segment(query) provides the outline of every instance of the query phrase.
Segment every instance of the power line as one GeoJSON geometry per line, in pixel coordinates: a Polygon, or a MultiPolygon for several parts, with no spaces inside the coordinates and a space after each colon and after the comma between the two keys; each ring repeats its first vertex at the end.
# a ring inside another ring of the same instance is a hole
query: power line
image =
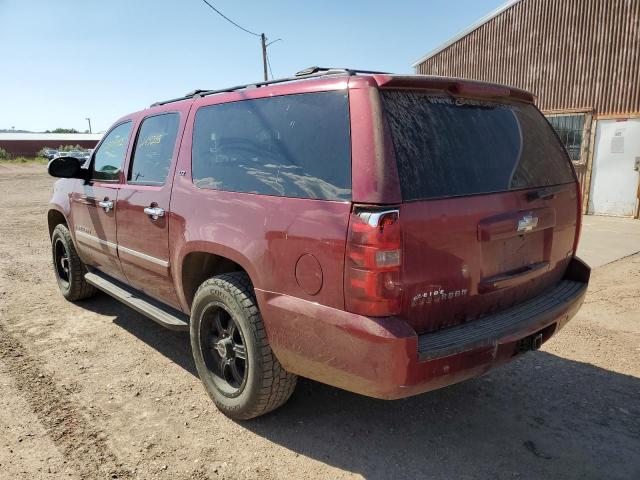
{"type": "Polygon", "coordinates": [[[264,80],[267,81],[268,79],[268,71],[270,72],[273,79],[273,75],[267,53],[267,47],[272,44],[276,42],[281,40],[279,38],[271,42],[267,43],[267,39],[264,33],[260,34],[251,31],[243,27],[225,15],[219,10],[215,7],[207,0],[202,0],[206,5],[223,18],[236,27],[241,30],[252,35],[260,38],[261,40],[264,80]]]}
{"type": "Polygon", "coordinates": [[[238,28],[248,33],[257,37],[260,37],[261,35],[251,31],[243,27],[226,16],[220,11],[212,5],[206,0],[202,0],[205,4],[215,11],[218,14],[226,20],[238,28]]]}

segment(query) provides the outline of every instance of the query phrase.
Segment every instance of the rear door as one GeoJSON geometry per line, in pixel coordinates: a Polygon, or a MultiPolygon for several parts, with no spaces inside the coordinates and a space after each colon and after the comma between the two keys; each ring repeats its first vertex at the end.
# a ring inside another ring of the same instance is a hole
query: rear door
{"type": "Polygon", "coordinates": [[[531,298],[559,281],[573,252],[577,226],[578,201],[575,177],[567,155],[548,123],[536,108],[530,104],[487,101],[409,91],[382,90],[384,110],[393,138],[403,201],[400,210],[403,240],[403,314],[419,333],[462,323],[508,307],[531,298]]]}
{"type": "Polygon", "coordinates": [[[122,281],[126,280],[120,267],[117,250],[116,217],[117,213],[116,206],[119,191],[122,186],[122,169],[128,148],[132,127],[132,121],[125,121],[112,128],[94,152],[91,164],[91,180],[84,183],[78,182],[79,187],[71,196],[70,202],[77,248],[81,257],[86,264],[96,268],[122,281]]]}
{"type": "Polygon", "coordinates": [[[179,307],[170,272],[168,237],[170,202],[173,174],[178,148],[179,133],[181,126],[181,112],[176,111],[156,114],[143,119],[140,124],[126,174],[126,181],[120,191],[117,201],[118,216],[117,223],[117,239],[119,255],[123,271],[131,285],[151,296],[175,307],[179,307]]]}

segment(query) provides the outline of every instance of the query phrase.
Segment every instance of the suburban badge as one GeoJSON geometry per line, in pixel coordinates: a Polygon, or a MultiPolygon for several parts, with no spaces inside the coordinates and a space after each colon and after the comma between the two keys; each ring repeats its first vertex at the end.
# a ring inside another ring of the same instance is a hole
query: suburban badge
{"type": "Polygon", "coordinates": [[[456,290],[446,291],[440,288],[435,288],[437,289],[427,292],[419,293],[412,298],[411,307],[415,306],[432,303],[438,303],[441,301],[448,300],[459,297],[467,295],[468,291],[467,289],[462,289],[456,290]]]}

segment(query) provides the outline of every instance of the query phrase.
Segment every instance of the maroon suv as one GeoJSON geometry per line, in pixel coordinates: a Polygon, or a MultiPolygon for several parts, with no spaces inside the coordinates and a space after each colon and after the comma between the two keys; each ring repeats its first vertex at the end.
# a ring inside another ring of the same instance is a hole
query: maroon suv
{"type": "Polygon", "coordinates": [[[197,370],[209,394],[223,413],[235,418],[252,418],[278,407],[290,397],[299,375],[372,397],[393,399],[421,393],[477,376],[539,346],[565,325],[581,306],[591,270],[575,256],[581,221],[580,189],[566,151],[527,92],[505,86],[434,76],[405,76],[349,70],[312,68],[290,78],[214,91],[200,90],[121,118],[105,134],[86,166],[70,156],[51,160],[48,173],[58,178],[48,213],[54,264],[60,289],[67,300],[85,299],[100,289],[168,328],[189,330],[197,370]]]}

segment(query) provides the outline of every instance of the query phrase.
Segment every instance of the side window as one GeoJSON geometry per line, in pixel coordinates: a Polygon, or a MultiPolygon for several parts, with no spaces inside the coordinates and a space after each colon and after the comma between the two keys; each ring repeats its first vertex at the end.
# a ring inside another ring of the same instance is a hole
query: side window
{"type": "Polygon", "coordinates": [[[326,92],[289,95],[261,99],[247,100],[203,107],[196,114],[194,129],[192,157],[192,172],[195,185],[203,188],[291,197],[349,201],[351,197],[351,161],[350,130],[347,93],[343,91],[326,92]]]}
{"type": "Polygon", "coordinates": [[[126,153],[129,138],[133,122],[129,121],[119,125],[109,132],[107,136],[96,151],[94,155],[94,161],[92,179],[100,181],[115,181],[119,180],[119,175],[126,153]]]}
{"type": "Polygon", "coordinates": [[[153,116],[145,119],[140,127],[133,154],[130,170],[127,178],[129,184],[163,185],[166,180],[172,160],[177,134],[179,122],[179,113],[169,113],[153,116]]]}

